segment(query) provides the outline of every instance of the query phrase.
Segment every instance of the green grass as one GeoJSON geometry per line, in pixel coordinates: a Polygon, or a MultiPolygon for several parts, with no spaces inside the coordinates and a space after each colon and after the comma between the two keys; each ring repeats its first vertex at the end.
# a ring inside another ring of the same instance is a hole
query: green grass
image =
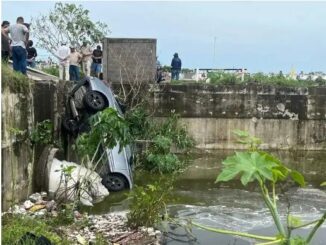
{"type": "Polygon", "coordinates": [[[19,72],[13,71],[13,69],[6,63],[2,62],[1,71],[2,71],[1,78],[2,87],[2,91],[4,91],[4,89],[9,88],[10,92],[15,93],[20,93],[25,94],[29,93],[30,87],[33,83],[33,81],[31,80],[26,76],[19,72]]]}
{"type": "MultiPolygon", "coordinates": [[[[27,216],[25,217],[14,215],[7,214],[2,217],[2,235],[1,244],[5,245],[9,245],[16,244],[19,240],[26,232],[30,232],[38,236],[43,236],[50,240],[52,244],[61,244],[65,245],[72,244],[64,236],[63,238],[61,233],[60,235],[53,224],[54,222],[49,223],[49,219],[51,221],[55,218],[48,218],[44,220],[33,218],[27,216]]],[[[27,240],[24,244],[35,244],[27,240]]]]}
{"type": "Polygon", "coordinates": [[[42,68],[42,71],[51,75],[53,75],[59,77],[59,68],[56,66],[52,66],[50,67],[46,67],[42,68]]]}

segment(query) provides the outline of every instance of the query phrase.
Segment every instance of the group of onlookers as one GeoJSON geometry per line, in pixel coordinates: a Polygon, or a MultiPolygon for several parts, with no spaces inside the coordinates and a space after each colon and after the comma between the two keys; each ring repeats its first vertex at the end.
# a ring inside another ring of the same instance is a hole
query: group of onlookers
{"type": "MultiPolygon", "coordinates": [[[[26,74],[27,70],[27,66],[34,67],[36,64],[35,59],[37,56],[37,51],[33,46],[33,41],[29,39],[29,24],[24,23],[24,17],[18,17],[15,25],[10,25],[9,21],[3,21],[1,27],[1,43],[2,41],[1,57],[3,61],[7,61],[12,58],[13,64],[13,70],[26,74]]],[[[102,51],[100,45],[94,50],[89,46],[87,42],[83,42],[79,52],[77,51],[75,46],[71,44],[70,49],[66,43],[62,42],[56,53],[56,56],[59,60],[59,73],[60,79],[78,81],[80,78],[80,63],[85,76],[90,76],[91,74],[100,78],[102,67],[102,51]]]]}
{"type": "Polygon", "coordinates": [[[23,17],[17,17],[16,24],[12,25],[7,21],[3,21],[1,27],[1,41],[2,45],[1,52],[1,57],[3,61],[7,61],[12,58],[13,64],[13,69],[22,73],[26,75],[26,66],[28,65],[34,67],[35,65],[35,59],[37,55],[37,51],[33,46],[33,41],[29,39],[29,24],[25,23],[23,17]]]}
{"type": "Polygon", "coordinates": [[[102,58],[103,52],[102,54],[101,46],[98,45],[96,49],[94,50],[89,46],[87,42],[83,42],[79,52],[77,51],[75,46],[71,44],[70,49],[65,42],[62,42],[56,53],[56,57],[59,59],[59,75],[60,79],[64,80],[68,80],[77,81],[80,79],[80,65],[85,76],[90,76],[91,74],[97,77],[100,77],[102,66],[102,58]]]}

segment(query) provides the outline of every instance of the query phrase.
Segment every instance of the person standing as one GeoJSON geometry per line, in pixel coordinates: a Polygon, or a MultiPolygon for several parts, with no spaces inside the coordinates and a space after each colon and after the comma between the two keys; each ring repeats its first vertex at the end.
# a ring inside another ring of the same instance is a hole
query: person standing
{"type": "Polygon", "coordinates": [[[35,48],[33,46],[33,41],[31,40],[28,41],[27,50],[27,66],[29,66],[33,68],[35,67],[36,63],[35,64],[35,59],[37,56],[37,52],[35,48]]]}
{"type": "Polygon", "coordinates": [[[178,56],[178,53],[175,53],[171,63],[171,80],[179,80],[179,75],[181,71],[182,64],[181,60],[178,56]]]}
{"type": "Polygon", "coordinates": [[[103,53],[99,44],[96,49],[93,52],[92,58],[93,60],[92,67],[92,71],[98,79],[100,76],[100,75],[102,67],[102,63],[103,53]]]}
{"type": "Polygon", "coordinates": [[[69,60],[70,66],[69,65],[70,80],[73,81],[79,81],[80,77],[79,64],[82,58],[82,55],[78,52],[76,51],[75,47],[71,47],[70,50],[69,60]]]}
{"type": "Polygon", "coordinates": [[[26,65],[27,67],[26,56],[27,58],[26,46],[25,44],[29,37],[29,32],[28,28],[24,25],[24,21],[23,17],[18,17],[15,25],[10,25],[7,32],[10,33],[11,39],[12,41],[10,47],[11,45],[13,64],[13,69],[22,73],[26,75],[27,70],[26,65]]]}
{"type": "Polygon", "coordinates": [[[3,21],[1,27],[1,56],[2,60],[6,62],[9,60],[10,54],[10,39],[7,34],[10,23],[7,21],[3,21]]]}
{"type": "Polygon", "coordinates": [[[69,61],[70,49],[66,46],[66,42],[62,42],[56,53],[56,56],[59,60],[59,77],[61,80],[69,80],[69,61]],[[65,79],[64,78],[65,76],[65,79]]]}
{"type": "Polygon", "coordinates": [[[90,46],[84,40],[82,47],[81,46],[82,62],[82,68],[83,72],[86,76],[90,76],[91,68],[92,58],[93,52],[90,46]]]}

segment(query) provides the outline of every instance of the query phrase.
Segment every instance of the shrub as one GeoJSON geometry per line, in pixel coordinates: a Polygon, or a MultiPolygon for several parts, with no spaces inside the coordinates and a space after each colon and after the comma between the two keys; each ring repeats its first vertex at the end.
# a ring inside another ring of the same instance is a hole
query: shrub
{"type": "Polygon", "coordinates": [[[129,209],[130,211],[127,216],[128,220],[128,226],[135,228],[142,226],[151,227],[157,225],[162,220],[162,216],[165,212],[166,202],[172,189],[172,180],[170,181],[158,181],[153,184],[144,186],[135,186],[132,191],[128,195],[130,199],[129,209]]]}
{"type": "Polygon", "coordinates": [[[56,66],[49,66],[51,67],[46,67],[42,68],[42,71],[51,75],[59,77],[59,68],[56,66]]]}

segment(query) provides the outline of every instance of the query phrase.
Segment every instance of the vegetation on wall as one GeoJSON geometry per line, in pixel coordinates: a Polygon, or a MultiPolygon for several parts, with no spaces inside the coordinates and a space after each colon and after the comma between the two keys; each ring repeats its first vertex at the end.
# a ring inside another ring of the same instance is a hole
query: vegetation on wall
{"type": "Polygon", "coordinates": [[[244,81],[241,81],[241,74],[228,73],[224,72],[209,72],[208,75],[209,83],[214,84],[220,85],[252,83],[261,84],[272,85],[300,87],[312,86],[321,85],[326,85],[326,80],[318,77],[315,81],[310,79],[306,80],[298,80],[285,77],[282,73],[278,74],[271,75],[267,75],[263,73],[247,74],[244,75],[244,81]]]}
{"type": "Polygon", "coordinates": [[[24,95],[28,94],[33,83],[33,81],[29,79],[28,78],[28,77],[19,72],[15,72],[10,66],[10,65],[4,62],[2,62],[1,73],[2,92],[8,88],[11,93],[13,93],[24,94],[24,95]]]}

